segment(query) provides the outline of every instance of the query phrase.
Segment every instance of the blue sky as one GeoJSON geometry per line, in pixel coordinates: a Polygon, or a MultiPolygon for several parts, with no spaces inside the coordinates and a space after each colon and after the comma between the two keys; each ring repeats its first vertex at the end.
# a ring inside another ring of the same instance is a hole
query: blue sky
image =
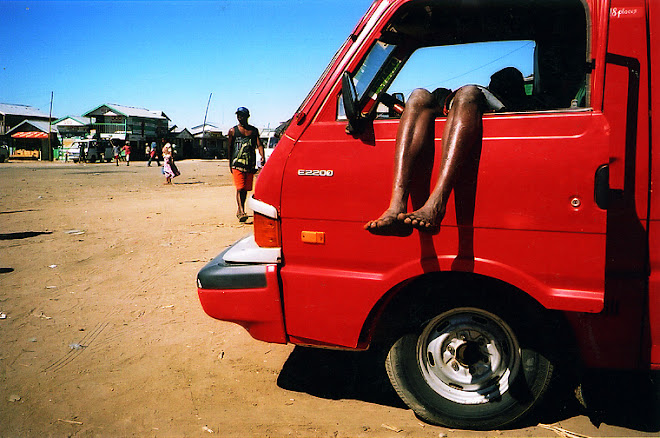
{"type": "Polygon", "coordinates": [[[104,103],[112,103],[163,111],[181,128],[202,124],[210,92],[212,96],[207,121],[226,129],[236,123],[234,112],[238,106],[247,106],[253,115],[249,121],[260,129],[269,125],[273,128],[293,114],[339,47],[371,4],[371,0],[228,0],[206,1],[0,1],[0,102],[34,106],[48,114],[53,91],[53,116],[79,115],[104,103]]]}
{"type": "MultiPolygon", "coordinates": [[[[53,117],[80,115],[106,102],[164,111],[177,126],[190,128],[202,124],[209,96],[212,92],[207,121],[226,131],[236,123],[235,111],[238,106],[247,106],[252,114],[250,122],[259,128],[274,127],[291,117],[333,56],[371,4],[371,0],[228,0],[206,1],[26,1],[0,0],[0,103],[33,105],[48,114],[53,92],[53,117]]],[[[532,69],[533,42],[524,41],[479,47],[466,52],[460,47],[440,52],[431,49],[413,56],[390,91],[402,91],[406,96],[416,87],[434,88],[440,86],[454,89],[466,83],[487,84],[491,73],[504,66],[514,65],[527,75],[532,69]]]]}

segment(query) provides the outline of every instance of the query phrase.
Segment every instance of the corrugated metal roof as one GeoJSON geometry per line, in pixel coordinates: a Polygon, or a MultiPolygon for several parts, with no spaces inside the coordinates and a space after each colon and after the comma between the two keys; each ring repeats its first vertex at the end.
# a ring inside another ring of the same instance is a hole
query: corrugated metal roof
{"type": "MultiPolygon", "coordinates": [[[[16,132],[31,131],[37,130],[48,133],[49,131],[49,123],[46,121],[25,120],[6,133],[9,134],[16,132]]],[[[50,132],[57,133],[59,132],[56,126],[52,125],[50,128],[50,132]]]]}
{"type": "Polygon", "coordinates": [[[160,119],[169,119],[163,111],[152,111],[147,109],[125,106],[117,104],[103,104],[83,114],[83,116],[88,116],[93,115],[99,110],[103,108],[127,117],[136,117],[160,119]]]}
{"type": "Polygon", "coordinates": [[[192,128],[188,131],[190,132],[194,135],[200,134],[204,131],[205,132],[216,132],[214,133],[222,132],[220,128],[212,124],[208,123],[206,123],[206,125],[199,125],[192,128]],[[205,126],[205,129],[203,129],[204,127],[205,126]]]}
{"type": "Polygon", "coordinates": [[[67,116],[57,120],[53,122],[54,125],[65,126],[74,126],[91,125],[91,118],[79,116],[67,116]]]}
{"type": "Polygon", "coordinates": [[[43,113],[38,109],[27,105],[12,104],[8,104],[0,103],[0,114],[7,115],[14,115],[23,116],[27,118],[32,117],[43,117],[48,118],[50,115],[43,113]]]}

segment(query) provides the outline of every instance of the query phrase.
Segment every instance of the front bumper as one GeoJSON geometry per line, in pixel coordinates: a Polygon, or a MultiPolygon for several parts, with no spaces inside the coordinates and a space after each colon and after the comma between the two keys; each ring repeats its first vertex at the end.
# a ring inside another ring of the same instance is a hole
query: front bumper
{"type": "Polygon", "coordinates": [[[236,254],[244,253],[251,248],[257,252],[261,249],[255,246],[253,236],[248,236],[233,245],[216,257],[200,270],[197,276],[198,293],[201,304],[205,312],[213,318],[236,323],[246,328],[252,337],[259,340],[276,343],[287,343],[287,338],[284,323],[277,263],[266,262],[258,263],[241,263],[227,260],[237,260],[236,254]]]}

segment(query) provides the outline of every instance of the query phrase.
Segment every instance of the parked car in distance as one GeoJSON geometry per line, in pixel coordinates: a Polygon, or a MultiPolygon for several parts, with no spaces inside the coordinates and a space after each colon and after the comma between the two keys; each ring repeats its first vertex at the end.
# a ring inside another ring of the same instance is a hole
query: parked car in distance
{"type": "Polygon", "coordinates": [[[77,162],[81,160],[89,162],[96,162],[104,159],[104,153],[99,149],[101,149],[98,145],[97,140],[93,139],[78,139],[73,141],[73,142],[69,148],[65,150],[66,157],[67,160],[71,160],[77,162]]]}
{"type": "Polygon", "coordinates": [[[9,155],[9,151],[7,146],[5,145],[1,145],[0,148],[0,163],[2,163],[8,160],[9,155]]]}
{"type": "MultiPolygon", "coordinates": [[[[262,136],[260,138],[262,144],[264,148],[264,154],[267,161],[272,153],[278,142],[280,138],[275,136],[275,131],[273,130],[269,132],[262,132],[262,136]]],[[[256,164],[261,167],[260,163],[256,164]]]]}
{"type": "Polygon", "coordinates": [[[64,150],[65,161],[69,161],[70,160],[74,162],[78,162],[80,159],[80,147],[78,143],[74,142],[68,148],[64,150]]]}

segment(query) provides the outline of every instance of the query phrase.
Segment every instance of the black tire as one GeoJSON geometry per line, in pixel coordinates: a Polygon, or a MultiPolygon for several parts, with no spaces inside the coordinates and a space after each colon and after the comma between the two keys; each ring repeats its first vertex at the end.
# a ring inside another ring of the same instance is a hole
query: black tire
{"type": "Polygon", "coordinates": [[[550,384],[553,376],[553,364],[544,352],[538,337],[531,333],[530,325],[516,323],[523,317],[520,313],[507,321],[492,311],[476,307],[453,308],[436,316],[416,331],[399,337],[390,348],[386,361],[387,373],[394,388],[404,402],[422,419],[430,423],[458,429],[491,430],[509,426],[519,420],[538,403],[550,384]]]}

